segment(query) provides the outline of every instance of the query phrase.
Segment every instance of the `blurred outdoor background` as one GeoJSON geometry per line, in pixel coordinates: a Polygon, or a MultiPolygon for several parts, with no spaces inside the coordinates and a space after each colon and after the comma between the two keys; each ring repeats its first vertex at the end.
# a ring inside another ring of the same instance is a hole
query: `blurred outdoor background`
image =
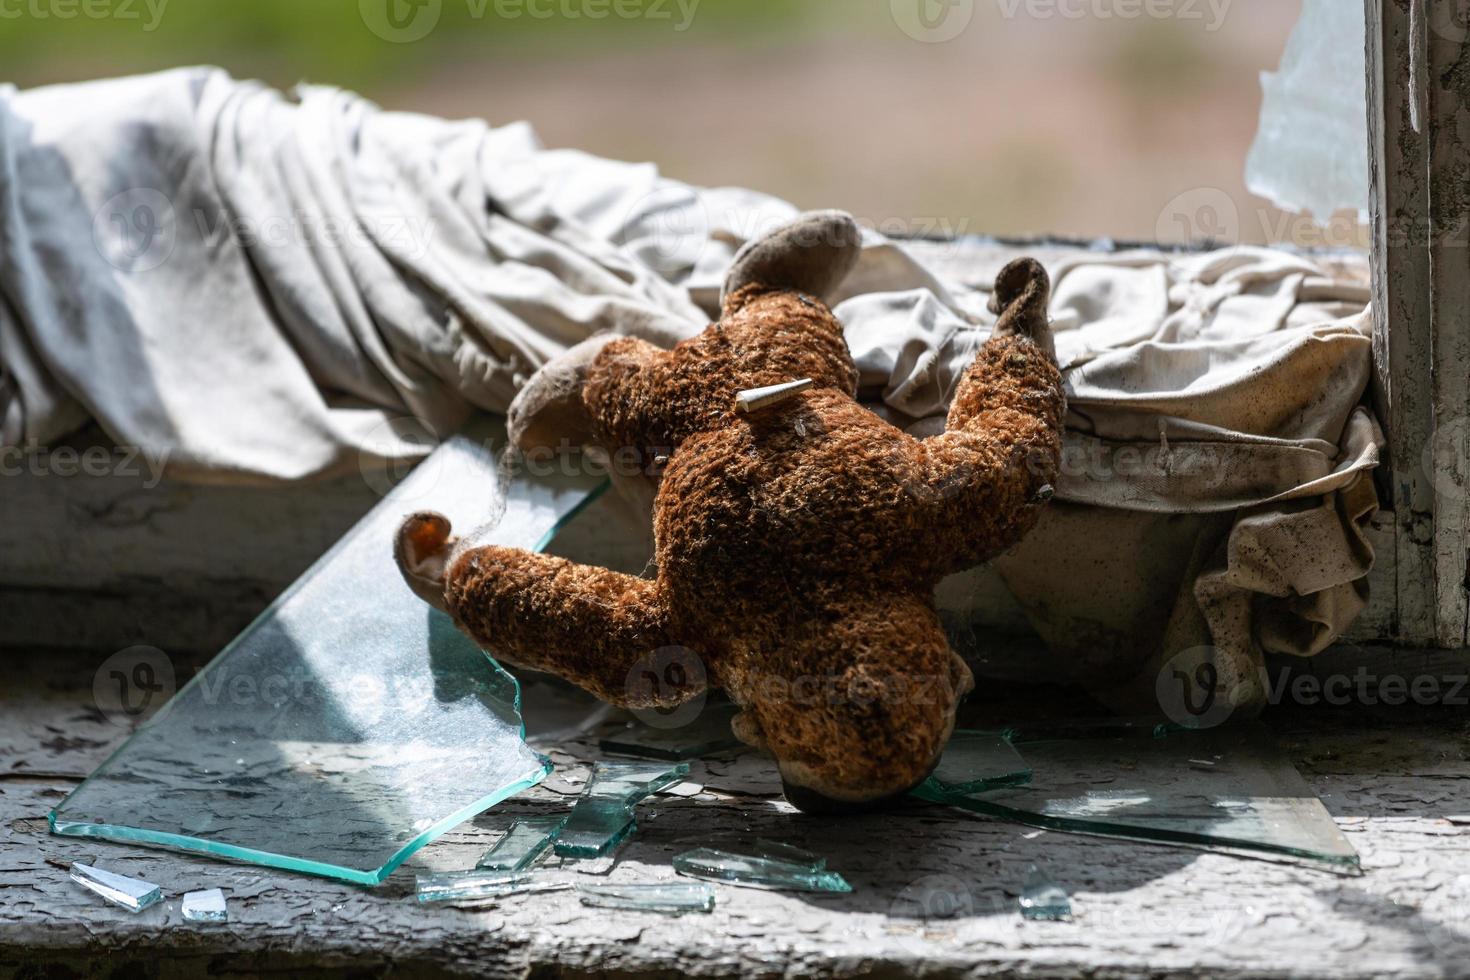
{"type": "Polygon", "coordinates": [[[1276,68],[1301,0],[0,0],[0,78],[23,87],[207,62],[284,87],[303,80],[352,87],[388,107],[501,123],[529,119],[549,146],[573,146],[614,158],[656,161],[666,174],[699,184],[740,184],[776,194],[803,206],[841,206],[879,227],[901,225],[916,233],[1054,234],[1146,240],[1212,236],[1213,201],[1224,195],[1239,213],[1239,241],[1317,244],[1310,224],[1285,220],[1244,188],[1243,169],[1262,101],[1258,73],[1276,68]]]}

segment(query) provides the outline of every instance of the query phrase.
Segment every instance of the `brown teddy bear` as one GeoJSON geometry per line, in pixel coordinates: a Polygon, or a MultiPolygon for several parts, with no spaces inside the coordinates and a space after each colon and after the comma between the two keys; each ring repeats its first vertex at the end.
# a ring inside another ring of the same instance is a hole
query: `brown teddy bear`
{"type": "Polygon", "coordinates": [[[511,410],[511,436],[524,450],[580,426],[609,452],[635,453],[657,473],[654,518],[656,575],[645,579],[508,547],[455,548],[447,520],[431,512],[412,515],[399,531],[398,558],[411,587],[451,614],[461,629],[506,662],[558,674],[613,704],[635,708],[677,705],[717,686],[740,706],[736,736],[775,755],[790,802],[807,810],[866,804],[906,791],[928,775],[951,732],[958,700],[974,686],[969,669],[950,648],[934,606],[933,589],[941,577],[985,561],[1013,545],[1033,526],[1057,476],[1065,402],[1046,317],[1050,283],[1038,262],[1020,259],[999,274],[990,306],[1000,321],[957,387],[944,434],[919,441],[855,402],[858,376],[837,320],[824,301],[857,262],[862,234],[849,215],[813,213],[741,250],[726,281],[721,320],[669,351],[628,337],[594,339],[528,386],[511,410]],[[806,379],[806,389],[751,399],[748,390],[806,379]],[[647,672],[675,664],[660,686],[647,683],[647,672]]]}

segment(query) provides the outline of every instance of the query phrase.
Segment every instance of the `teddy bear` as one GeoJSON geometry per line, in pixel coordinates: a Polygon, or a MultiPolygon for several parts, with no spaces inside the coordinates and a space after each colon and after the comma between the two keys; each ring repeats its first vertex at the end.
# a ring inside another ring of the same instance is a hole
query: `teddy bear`
{"type": "Polygon", "coordinates": [[[511,439],[525,451],[579,428],[606,452],[633,456],[653,474],[654,572],[638,577],[513,548],[460,546],[446,518],[429,511],[410,515],[398,531],[397,558],[411,587],[452,616],[457,626],[505,663],[557,674],[618,707],[671,708],[718,687],[740,708],[732,725],[737,738],[774,756],[788,801],[808,812],[870,807],[911,789],[929,775],[950,736],[959,702],[974,686],[968,666],[949,646],[932,594],[941,577],[986,561],[1014,545],[1036,522],[1053,489],[1060,460],[1065,399],[1050,335],[1048,274],[1034,259],[1015,260],[998,275],[990,304],[999,321],[956,387],[943,434],[918,440],[856,402],[858,374],[828,301],[860,256],[862,232],[849,214],[817,211],[750,243],[737,254],[724,286],[720,319],[668,351],[623,335],[594,338],[526,386],[509,412],[511,439]]]}

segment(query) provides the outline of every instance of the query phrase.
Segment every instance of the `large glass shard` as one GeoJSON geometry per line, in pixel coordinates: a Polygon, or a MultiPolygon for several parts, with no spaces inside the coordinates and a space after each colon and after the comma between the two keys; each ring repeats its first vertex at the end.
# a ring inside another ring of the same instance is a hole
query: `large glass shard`
{"type": "Polygon", "coordinates": [[[713,911],[715,904],[715,893],[708,885],[679,883],[579,886],[578,893],[582,904],[593,907],[652,912],[665,914],[708,913],[713,911]]]}
{"type": "Polygon", "coordinates": [[[419,903],[453,902],[483,902],[516,895],[566,890],[572,887],[568,882],[539,880],[530,875],[505,875],[500,873],[473,870],[467,871],[439,873],[418,876],[416,880],[416,897],[419,903]]]}
{"type": "Polygon", "coordinates": [[[529,867],[549,849],[567,818],[565,814],[554,816],[528,817],[517,819],[505,834],[477,863],[477,869],[510,873],[522,871],[529,867]]]}
{"type": "Polygon", "coordinates": [[[69,874],[71,880],[113,904],[135,913],[140,912],[161,900],[162,895],[160,887],[151,883],[80,863],[70,865],[69,874]]]}
{"type": "Polygon", "coordinates": [[[184,895],[181,904],[182,917],[187,921],[205,923],[223,923],[228,921],[228,913],[225,895],[220,888],[188,892],[184,895]]]}
{"type": "Polygon", "coordinates": [[[678,727],[660,728],[637,722],[630,723],[625,730],[603,737],[599,744],[603,751],[612,754],[675,761],[698,758],[744,745],[733,734],[730,721],[739,710],[738,706],[728,703],[706,705],[694,721],[678,727]]]}
{"type": "Polygon", "coordinates": [[[1031,779],[1032,770],[1012,745],[1007,733],[958,730],[953,733],[935,769],[926,781],[936,794],[964,795],[1002,786],[1025,784],[1031,779]]]}
{"type": "Polygon", "coordinates": [[[676,872],[687,876],[770,890],[848,893],[853,888],[841,875],[829,870],[814,870],[808,866],[706,848],[699,848],[675,856],[672,863],[676,872]]]}
{"type": "MultiPolygon", "coordinates": [[[[542,780],[550,765],[524,744],[517,682],[405,586],[391,558],[393,536],[404,514],[428,506],[448,514],[461,532],[473,528],[500,498],[496,461],[486,433],[454,438],[435,451],[49,816],[54,833],[156,844],[369,884],[378,883],[418,848],[474,814],[542,780]]],[[[554,473],[543,477],[520,476],[505,488],[499,523],[475,533],[477,541],[540,549],[604,484],[598,476],[554,473]]]]}
{"type": "Polygon", "coordinates": [[[1176,732],[1161,737],[1135,736],[1029,741],[1018,739],[1021,751],[1034,772],[1031,784],[970,794],[946,794],[927,782],[914,792],[918,797],[1041,828],[1209,848],[1252,856],[1312,862],[1343,873],[1358,873],[1358,856],[1323,805],[1288,760],[1282,757],[1270,733],[1258,724],[1200,732],[1176,732]]]}
{"type": "Polygon", "coordinates": [[[648,796],[683,780],[689,773],[688,763],[669,764],[623,762],[597,762],[587,784],[557,837],[555,853],[562,857],[593,858],[607,854],[635,830],[634,809],[637,803],[648,796]]]}
{"type": "MultiPolygon", "coordinates": [[[[1365,78],[1365,19],[1360,5],[1340,0],[1303,0],[1301,16],[1289,39],[1278,72],[1262,74],[1263,101],[1258,132],[1246,163],[1246,182],[1250,192],[1266,197],[1287,211],[1308,211],[1324,226],[1338,209],[1352,209],[1367,221],[1370,187],[1365,78]]],[[[1197,193],[1199,208],[1212,202],[1197,193]]],[[[1222,227],[1228,217],[1212,215],[1222,227]]],[[[1194,215],[1196,222],[1205,223],[1204,215],[1194,215]]],[[[1431,0],[1425,8],[1440,6],[1431,0]]]]}
{"type": "Polygon", "coordinates": [[[1032,864],[1028,869],[1018,901],[1018,905],[1023,918],[1033,921],[1069,921],[1072,916],[1070,897],[1066,891],[1036,866],[1032,864]]]}

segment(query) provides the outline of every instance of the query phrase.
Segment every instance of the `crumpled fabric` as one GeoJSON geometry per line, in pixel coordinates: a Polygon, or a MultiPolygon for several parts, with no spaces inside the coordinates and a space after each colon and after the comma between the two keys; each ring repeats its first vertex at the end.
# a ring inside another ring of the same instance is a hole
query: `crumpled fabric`
{"type": "MultiPolygon", "coordinates": [[[[501,412],[530,374],[573,345],[604,330],[637,335],[666,347],[698,331],[715,314],[726,269],[742,243],[795,217],[791,204],[742,188],[696,188],[662,177],[654,167],[541,148],[530,128],[384,111],[343,90],[307,85],[288,95],[205,68],[19,92],[0,89],[0,445],[48,444],[94,419],[116,441],[164,458],[173,478],[217,482],[280,482],[421,457],[476,410],[501,412]]],[[[1372,554],[1361,528],[1376,506],[1371,479],[1383,436],[1362,402],[1371,364],[1366,266],[1246,246],[1202,254],[1038,248],[1055,282],[1052,313],[1071,406],[1057,500],[1036,532],[994,566],[1064,668],[1122,707],[1151,700],[1154,680],[1180,650],[1208,647],[1232,700],[1259,706],[1262,652],[1312,655],[1341,633],[1363,605],[1372,554]]],[[[862,259],[834,302],[861,374],[860,398],[918,436],[940,430],[953,388],[994,321],[984,303],[1006,248],[894,241],[868,231],[862,259]]]]}

